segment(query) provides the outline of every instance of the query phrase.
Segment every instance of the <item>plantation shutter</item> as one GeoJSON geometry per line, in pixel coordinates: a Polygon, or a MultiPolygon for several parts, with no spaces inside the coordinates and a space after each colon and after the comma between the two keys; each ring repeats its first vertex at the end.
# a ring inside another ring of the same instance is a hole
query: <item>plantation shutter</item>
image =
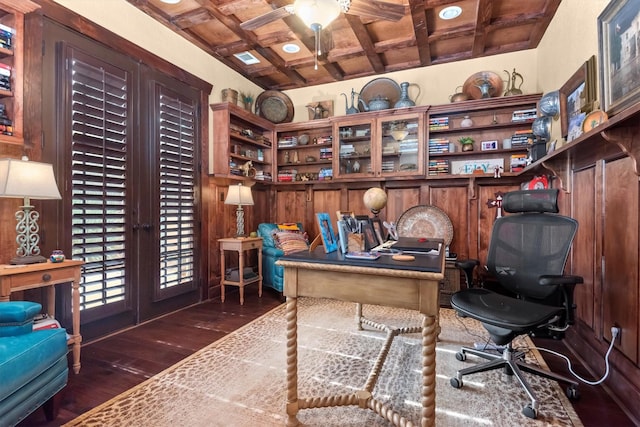
{"type": "Polygon", "coordinates": [[[194,101],[173,93],[162,86],[157,85],[157,93],[159,120],[159,151],[160,249],[160,291],[181,285],[186,285],[190,287],[194,284],[195,266],[194,250],[195,238],[195,205],[194,198],[196,171],[195,165],[196,119],[196,105],[194,101]]]}
{"type": "Polygon", "coordinates": [[[80,292],[80,309],[84,310],[117,303],[127,306],[129,297],[126,289],[125,260],[127,254],[126,235],[127,188],[127,163],[129,139],[127,123],[130,119],[129,92],[129,74],[124,71],[78,51],[74,50],[66,63],[71,72],[72,158],[72,258],[85,260],[80,292]]]}

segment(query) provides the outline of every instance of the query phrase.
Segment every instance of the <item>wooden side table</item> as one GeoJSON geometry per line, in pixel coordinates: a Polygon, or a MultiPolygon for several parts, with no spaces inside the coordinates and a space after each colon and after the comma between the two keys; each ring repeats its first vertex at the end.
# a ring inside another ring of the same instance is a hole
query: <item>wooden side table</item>
{"type": "Polygon", "coordinates": [[[220,264],[221,272],[221,301],[224,302],[225,298],[225,285],[239,286],[240,300],[242,306],[244,302],[244,286],[253,283],[258,282],[258,290],[260,298],[262,294],[262,238],[225,238],[218,240],[220,251],[221,260],[220,264]],[[239,255],[238,277],[238,281],[230,280],[226,278],[225,271],[225,260],[224,251],[237,251],[239,255]],[[258,266],[257,277],[250,278],[245,281],[244,274],[244,257],[245,251],[257,249],[258,257],[258,266]]]}
{"type": "Polygon", "coordinates": [[[72,283],[72,334],[67,343],[73,346],[73,370],[77,375],[80,370],[80,354],[82,338],[80,331],[80,318],[79,289],[81,277],[81,267],[85,261],[73,260],[66,260],[60,263],[47,262],[21,266],[0,265],[0,301],[9,301],[11,293],[30,289],[47,287],[47,314],[55,317],[55,284],[72,283]]]}

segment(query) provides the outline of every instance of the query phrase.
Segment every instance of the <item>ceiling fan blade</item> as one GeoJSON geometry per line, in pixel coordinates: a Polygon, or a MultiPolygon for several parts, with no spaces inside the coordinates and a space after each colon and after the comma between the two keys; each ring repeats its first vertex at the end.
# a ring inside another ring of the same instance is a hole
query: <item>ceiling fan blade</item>
{"type": "Polygon", "coordinates": [[[291,13],[291,8],[288,6],[284,6],[279,8],[278,8],[264,14],[248,20],[240,24],[240,26],[243,30],[250,31],[254,30],[260,27],[277,20],[289,16],[291,13]]]}
{"type": "Polygon", "coordinates": [[[352,0],[349,10],[347,13],[373,19],[380,19],[392,21],[399,21],[405,14],[405,7],[400,4],[391,3],[375,0],[352,0]]]}

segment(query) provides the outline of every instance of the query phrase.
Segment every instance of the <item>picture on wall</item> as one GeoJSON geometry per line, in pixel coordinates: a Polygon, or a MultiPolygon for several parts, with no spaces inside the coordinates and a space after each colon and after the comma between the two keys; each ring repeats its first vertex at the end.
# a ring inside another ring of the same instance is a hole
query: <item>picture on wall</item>
{"type": "Polygon", "coordinates": [[[600,82],[602,97],[601,102],[602,108],[610,117],[636,101],[640,98],[640,0],[612,0],[598,18],[599,60],[600,82]]]}

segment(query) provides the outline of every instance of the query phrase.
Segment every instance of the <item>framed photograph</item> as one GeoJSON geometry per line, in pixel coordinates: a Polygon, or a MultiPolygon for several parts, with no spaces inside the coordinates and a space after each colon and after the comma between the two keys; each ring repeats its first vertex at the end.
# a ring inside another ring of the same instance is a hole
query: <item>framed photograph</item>
{"type": "Polygon", "coordinates": [[[637,24],[640,12],[640,3],[636,0],[612,0],[603,11],[598,18],[599,64],[601,92],[602,96],[601,103],[602,108],[610,117],[619,112],[640,98],[640,58],[637,53],[637,43],[638,33],[637,24]]]}
{"type": "Polygon", "coordinates": [[[364,235],[365,251],[369,251],[378,245],[378,241],[373,228],[370,223],[363,223],[362,228],[362,234],[364,235]]]}
{"type": "Polygon", "coordinates": [[[484,151],[493,150],[497,150],[498,148],[498,141],[496,140],[493,140],[489,141],[482,141],[481,144],[481,150],[484,151]]]}
{"type": "Polygon", "coordinates": [[[569,131],[569,123],[572,117],[581,113],[587,113],[591,112],[597,99],[597,94],[594,88],[593,80],[596,77],[588,70],[593,70],[595,58],[593,55],[589,60],[584,63],[559,90],[560,98],[560,117],[562,137],[566,139],[569,131]]]}
{"type": "Polygon", "coordinates": [[[345,211],[337,210],[336,212],[337,220],[342,220],[346,217],[350,217],[354,218],[355,217],[354,212],[350,211],[345,211]]]}
{"type": "Polygon", "coordinates": [[[580,113],[572,116],[569,120],[568,130],[567,141],[568,142],[572,141],[582,135],[583,131],[583,123],[585,119],[586,113],[580,113]]]}
{"type": "Polygon", "coordinates": [[[332,226],[332,222],[330,217],[328,213],[317,213],[316,215],[318,226],[322,239],[324,249],[326,253],[330,253],[336,251],[338,247],[337,239],[332,226]]]}
{"type": "Polygon", "coordinates": [[[384,236],[385,234],[382,222],[379,218],[370,218],[370,222],[379,245],[385,242],[384,236]]]}

